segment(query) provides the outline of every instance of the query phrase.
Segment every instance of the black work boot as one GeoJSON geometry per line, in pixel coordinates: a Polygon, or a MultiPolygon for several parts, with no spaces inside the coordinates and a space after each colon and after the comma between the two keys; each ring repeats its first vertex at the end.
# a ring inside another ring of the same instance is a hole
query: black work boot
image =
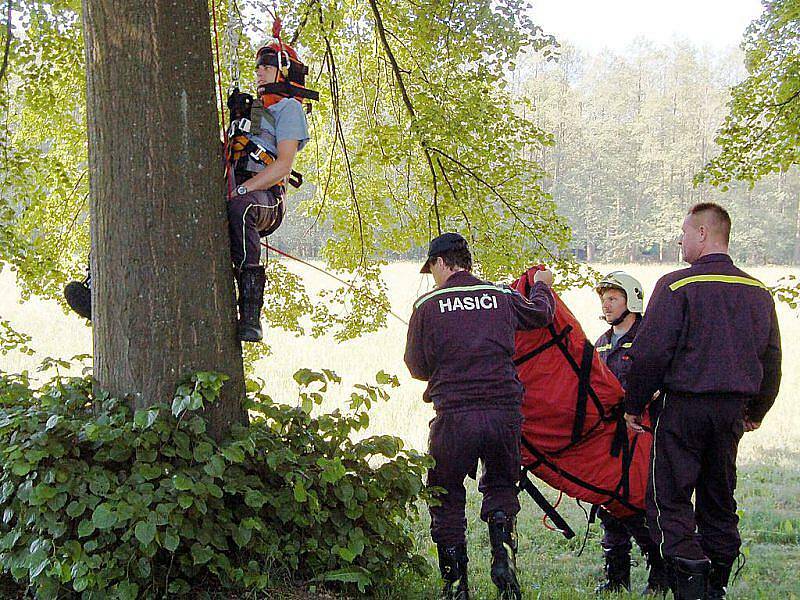
{"type": "Polygon", "coordinates": [[[710,600],[723,600],[726,596],[728,583],[734,560],[720,560],[712,557],[708,580],[708,591],[706,597],[710,600]]]}
{"type": "Polygon", "coordinates": [[[630,591],[630,571],[631,565],[629,548],[603,548],[605,562],[604,571],[606,580],[595,588],[595,593],[630,591]]]}
{"type": "Polygon", "coordinates": [[[666,561],[661,557],[657,548],[653,548],[647,554],[647,562],[649,569],[648,580],[647,585],[641,594],[644,596],[659,596],[664,597],[670,589],[669,582],[669,576],[666,561]]]}
{"type": "Polygon", "coordinates": [[[73,281],[68,283],[64,289],[64,296],[70,308],[80,316],[91,321],[91,276],[88,264],[86,278],[82,281],[73,281]]]}
{"type": "Polygon", "coordinates": [[[696,560],[686,559],[678,557],[671,558],[672,578],[672,589],[675,600],[705,600],[707,592],[710,563],[709,559],[696,560]]]}
{"type": "Polygon", "coordinates": [[[237,279],[239,290],[239,319],[237,329],[238,338],[240,341],[257,342],[262,340],[262,331],[260,323],[260,315],[263,301],[266,278],[264,266],[259,265],[245,266],[239,273],[237,279]]]}
{"type": "Polygon", "coordinates": [[[444,584],[441,596],[441,600],[469,600],[467,569],[468,559],[466,545],[462,544],[454,546],[437,545],[440,571],[444,584]]]}
{"type": "Polygon", "coordinates": [[[517,547],[516,535],[514,529],[514,518],[508,516],[502,511],[497,511],[489,517],[488,523],[490,540],[492,552],[491,573],[492,582],[499,588],[499,599],[504,600],[521,600],[521,592],[516,573],[516,563],[515,558],[517,547]]]}

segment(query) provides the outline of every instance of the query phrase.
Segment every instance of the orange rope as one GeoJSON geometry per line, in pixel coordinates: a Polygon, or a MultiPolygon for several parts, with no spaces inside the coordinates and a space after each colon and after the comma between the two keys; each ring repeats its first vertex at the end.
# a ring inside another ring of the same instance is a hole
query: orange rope
{"type": "MultiPolygon", "coordinates": [[[[548,518],[546,513],[542,517],[542,523],[544,527],[551,531],[560,531],[556,527],[552,526],[548,523],[548,518]]],[[[560,490],[558,498],[553,507],[555,510],[559,506],[563,497],[563,491],[560,490]]]]}

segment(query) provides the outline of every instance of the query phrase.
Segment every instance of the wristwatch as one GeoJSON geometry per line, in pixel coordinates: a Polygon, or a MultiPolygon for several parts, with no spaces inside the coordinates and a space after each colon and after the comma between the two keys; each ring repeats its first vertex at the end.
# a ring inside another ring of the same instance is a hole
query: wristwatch
{"type": "Polygon", "coordinates": [[[236,188],[237,195],[244,195],[248,193],[248,189],[245,185],[241,185],[236,188]]]}

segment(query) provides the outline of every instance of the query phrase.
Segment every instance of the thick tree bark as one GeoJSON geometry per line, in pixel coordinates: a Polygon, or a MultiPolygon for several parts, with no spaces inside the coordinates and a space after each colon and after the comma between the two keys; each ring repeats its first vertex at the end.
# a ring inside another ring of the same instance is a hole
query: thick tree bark
{"type": "Polygon", "coordinates": [[[170,402],[178,381],[190,371],[219,371],[229,376],[220,401],[208,411],[211,434],[221,439],[235,422],[246,422],[241,348],[235,336],[235,301],[226,222],[207,4],[188,0],[83,0],[86,45],[92,235],[92,277],[95,375],[101,386],[116,395],[129,397],[135,408],[170,402]]]}

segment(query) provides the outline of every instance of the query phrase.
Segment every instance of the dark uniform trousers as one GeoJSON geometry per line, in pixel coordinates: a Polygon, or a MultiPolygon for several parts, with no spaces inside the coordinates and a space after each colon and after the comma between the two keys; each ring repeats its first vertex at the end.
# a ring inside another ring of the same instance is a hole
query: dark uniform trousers
{"type": "Polygon", "coordinates": [[[486,522],[492,513],[502,510],[509,516],[515,516],[520,510],[517,494],[521,460],[520,453],[520,435],[522,418],[519,410],[508,407],[493,409],[480,406],[465,410],[445,411],[440,413],[430,422],[429,451],[437,464],[428,472],[428,485],[442,487],[447,491],[439,498],[440,505],[430,507],[432,540],[437,544],[452,546],[465,543],[466,522],[465,513],[466,491],[464,485],[465,478],[476,473],[478,460],[483,461],[483,470],[479,483],[479,490],[483,496],[480,518],[486,522]]]}
{"type": "Polygon", "coordinates": [[[700,560],[707,557],[724,561],[733,561],[737,557],[741,542],[737,527],[738,519],[734,494],[736,483],[736,461],[738,444],[743,434],[743,421],[746,401],[740,396],[693,397],[666,393],[662,397],[659,417],[655,424],[650,483],[647,490],[647,515],[650,529],[664,556],[700,560]],[[692,503],[693,492],[695,496],[694,507],[692,503]]]}
{"type": "Polygon", "coordinates": [[[601,507],[596,513],[603,527],[603,537],[600,543],[605,550],[616,550],[630,552],[632,545],[630,540],[632,536],[644,554],[650,553],[654,546],[647,526],[644,512],[639,512],[634,515],[620,519],[609,513],[601,507]]]}
{"type": "Polygon", "coordinates": [[[260,243],[261,237],[275,231],[281,223],[285,212],[285,205],[281,186],[275,186],[269,190],[256,190],[240,196],[234,194],[230,199],[227,206],[232,260],[235,267],[239,269],[245,266],[252,266],[260,264],[261,248],[260,243]]]}

